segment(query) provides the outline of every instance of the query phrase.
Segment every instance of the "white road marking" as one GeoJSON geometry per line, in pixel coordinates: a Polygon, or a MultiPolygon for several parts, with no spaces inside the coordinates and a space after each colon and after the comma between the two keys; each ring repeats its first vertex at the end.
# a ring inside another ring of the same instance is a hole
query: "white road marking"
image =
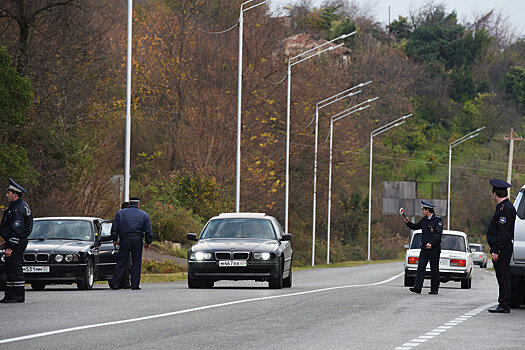
{"type": "Polygon", "coordinates": [[[405,274],[403,272],[385,280],[377,282],[365,284],[348,285],[318,289],[301,292],[256,298],[246,299],[222,303],[198,307],[166,313],[147,316],[108,322],[61,329],[45,332],[10,338],[0,340],[0,344],[10,343],[25,340],[26,340],[71,332],[82,330],[136,322],[159,318],[172,316],[210,309],[245,303],[267,300],[290,297],[310,294],[349,288],[373,286],[384,284],[394,280],[405,274]]]}
{"type": "Polygon", "coordinates": [[[455,326],[472,317],[483,311],[489,307],[494,305],[494,303],[490,303],[476,308],[468,312],[452,321],[447,322],[443,325],[436,328],[415,339],[412,339],[410,343],[405,343],[400,347],[396,347],[395,350],[410,350],[414,347],[422,343],[451,329],[455,326]]]}

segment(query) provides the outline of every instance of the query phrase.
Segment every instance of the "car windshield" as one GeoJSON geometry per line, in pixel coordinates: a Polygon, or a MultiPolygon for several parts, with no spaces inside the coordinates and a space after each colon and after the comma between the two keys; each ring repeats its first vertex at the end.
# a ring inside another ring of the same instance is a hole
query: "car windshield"
{"type": "Polygon", "coordinates": [[[32,239],[56,239],[79,240],[93,240],[93,235],[91,223],[89,221],[73,220],[35,220],[33,223],[33,229],[31,235],[27,238],[32,239]]]}
{"type": "Polygon", "coordinates": [[[200,237],[201,239],[220,238],[246,238],[269,239],[276,239],[276,235],[274,229],[270,220],[262,219],[238,219],[231,218],[233,219],[217,219],[211,220],[204,230],[200,237]]]}
{"type": "MultiPolygon", "coordinates": [[[[449,250],[460,251],[465,252],[466,250],[465,240],[462,236],[447,234],[442,234],[441,241],[441,250],[449,250]]],[[[421,249],[421,243],[422,233],[416,233],[413,238],[411,246],[411,249],[421,249]]]]}
{"type": "Polygon", "coordinates": [[[483,251],[481,246],[474,245],[470,245],[470,248],[472,252],[481,252],[483,251]]]}

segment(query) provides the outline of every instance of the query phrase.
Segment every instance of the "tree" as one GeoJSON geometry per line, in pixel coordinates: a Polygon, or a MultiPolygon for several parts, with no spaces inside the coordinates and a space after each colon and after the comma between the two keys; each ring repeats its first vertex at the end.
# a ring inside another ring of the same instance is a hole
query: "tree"
{"type": "Polygon", "coordinates": [[[525,68],[520,66],[513,66],[506,75],[504,79],[504,83],[507,94],[513,103],[521,107],[525,107],[525,68]]]}

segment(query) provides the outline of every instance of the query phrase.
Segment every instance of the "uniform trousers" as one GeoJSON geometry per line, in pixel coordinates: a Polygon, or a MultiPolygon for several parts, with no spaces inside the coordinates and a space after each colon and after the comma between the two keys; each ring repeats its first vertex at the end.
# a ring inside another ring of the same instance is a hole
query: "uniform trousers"
{"type": "Polygon", "coordinates": [[[23,258],[24,252],[28,243],[26,239],[21,239],[20,242],[12,252],[11,256],[5,260],[6,284],[5,295],[4,299],[9,300],[25,301],[25,291],[24,287],[25,283],[25,279],[23,271],[23,258]]]}
{"type": "Polygon", "coordinates": [[[440,281],[439,270],[440,248],[434,247],[430,249],[421,249],[419,257],[417,272],[416,278],[414,284],[414,289],[421,290],[423,285],[426,269],[427,264],[430,260],[431,276],[431,291],[438,292],[440,281]]]}
{"type": "Polygon", "coordinates": [[[512,250],[512,245],[507,245],[503,251],[503,252],[498,255],[498,260],[493,262],[494,267],[499,287],[499,295],[498,299],[499,307],[510,310],[511,291],[510,266],[510,262],[512,250]]]}
{"type": "Polygon", "coordinates": [[[138,288],[140,284],[141,266],[142,256],[143,240],[142,236],[130,236],[120,240],[119,242],[120,248],[116,266],[112,281],[113,286],[120,286],[123,274],[128,271],[128,262],[131,254],[131,259],[132,263],[131,270],[131,288],[138,288]]]}

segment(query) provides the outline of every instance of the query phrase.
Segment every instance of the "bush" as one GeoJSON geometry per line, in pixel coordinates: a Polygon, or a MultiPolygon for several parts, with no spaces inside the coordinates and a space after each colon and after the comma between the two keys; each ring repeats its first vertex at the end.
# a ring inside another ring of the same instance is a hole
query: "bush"
{"type": "Polygon", "coordinates": [[[199,233],[203,226],[203,223],[200,218],[195,216],[188,210],[169,203],[155,202],[153,205],[145,206],[144,210],[150,215],[153,231],[154,240],[162,241],[185,242],[187,233],[192,232],[199,233]]]}
{"type": "Polygon", "coordinates": [[[147,259],[143,259],[141,269],[143,274],[163,274],[181,272],[186,271],[185,267],[177,264],[176,262],[170,260],[166,260],[162,262],[159,262],[147,259]]]}

